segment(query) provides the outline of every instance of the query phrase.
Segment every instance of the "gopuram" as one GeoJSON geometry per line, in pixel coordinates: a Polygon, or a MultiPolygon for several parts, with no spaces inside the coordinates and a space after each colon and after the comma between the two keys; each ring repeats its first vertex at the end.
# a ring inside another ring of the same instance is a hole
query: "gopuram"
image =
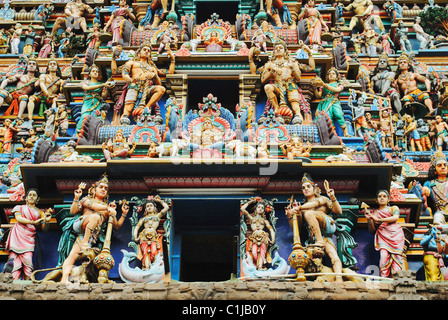
{"type": "Polygon", "coordinates": [[[443,0],[300,0],[171,0],[0,0],[0,298],[24,300],[95,299],[172,300],[403,300],[447,299],[448,187],[448,4],[443,0]]]}

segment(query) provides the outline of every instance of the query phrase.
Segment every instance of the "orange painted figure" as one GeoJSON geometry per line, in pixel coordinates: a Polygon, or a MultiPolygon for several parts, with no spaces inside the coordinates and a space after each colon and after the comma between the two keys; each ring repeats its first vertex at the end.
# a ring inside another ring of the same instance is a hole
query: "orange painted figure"
{"type": "Polygon", "coordinates": [[[157,230],[160,224],[161,219],[165,216],[169,208],[168,204],[156,196],[157,197],[149,197],[144,206],[144,215],[138,222],[134,229],[134,241],[139,244],[139,248],[137,258],[142,261],[142,270],[149,270],[157,255],[161,248],[160,237],[157,230]],[[157,202],[162,206],[162,210],[157,211],[157,202]],[[139,231],[143,227],[140,233],[139,231]]]}

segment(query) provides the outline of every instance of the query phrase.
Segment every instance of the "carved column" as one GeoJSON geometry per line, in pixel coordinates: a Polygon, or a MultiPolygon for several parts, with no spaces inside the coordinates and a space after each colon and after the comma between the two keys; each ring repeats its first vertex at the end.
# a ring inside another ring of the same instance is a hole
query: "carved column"
{"type": "Polygon", "coordinates": [[[255,105],[256,98],[259,92],[261,87],[260,76],[251,74],[240,74],[239,79],[239,85],[240,89],[239,98],[239,103],[241,107],[246,102],[250,102],[255,105]]]}
{"type": "Polygon", "coordinates": [[[182,111],[182,117],[184,117],[186,112],[187,99],[188,81],[188,74],[167,74],[166,79],[166,83],[167,95],[172,98],[175,98],[178,103],[182,103],[183,106],[182,111]]]}

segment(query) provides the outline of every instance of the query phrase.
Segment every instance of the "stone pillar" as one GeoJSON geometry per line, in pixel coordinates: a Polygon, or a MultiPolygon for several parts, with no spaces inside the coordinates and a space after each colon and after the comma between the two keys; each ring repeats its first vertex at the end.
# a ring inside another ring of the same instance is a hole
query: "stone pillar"
{"type": "Polygon", "coordinates": [[[188,82],[188,74],[167,74],[166,79],[166,83],[167,95],[172,98],[175,98],[178,103],[182,103],[183,107],[182,112],[182,117],[184,117],[186,113],[187,98],[188,82]]]}

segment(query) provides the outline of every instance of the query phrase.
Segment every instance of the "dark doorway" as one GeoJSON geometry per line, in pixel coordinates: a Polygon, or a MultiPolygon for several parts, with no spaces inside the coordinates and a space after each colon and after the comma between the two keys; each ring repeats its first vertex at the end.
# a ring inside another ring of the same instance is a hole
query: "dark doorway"
{"type": "Polygon", "coordinates": [[[238,13],[238,9],[239,1],[196,1],[196,20],[198,24],[200,24],[208,20],[215,13],[220,16],[218,18],[231,23],[234,24],[236,20],[236,16],[238,13]]]}
{"type": "Polygon", "coordinates": [[[239,101],[239,84],[238,80],[217,80],[192,79],[188,80],[187,111],[192,110],[198,110],[198,103],[203,103],[203,98],[207,96],[210,93],[217,98],[217,103],[222,104],[220,105],[233,113],[235,112],[235,107],[239,101]]]}
{"type": "Polygon", "coordinates": [[[233,271],[233,263],[234,259],[233,252],[233,235],[216,235],[208,234],[206,235],[182,235],[182,250],[180,270],[180,280],[185,282],[202,281],[224,281],[229,280],[233,271]]]}
{"type": "Polygon", "coordinates": [[[238,259],[237,237],[239,234],[240,200],[234,199],[202,199],[200,200],[179,200],[173,201],[173,220],[174,232],[181,245],[175,244],[174,247],[179,247],[178,255],[180,256],[179,265],[179,281],[189,282],[200,281],[223,281],[230,280],[232,273],[236,273],[236,263],[238,259]]]}

